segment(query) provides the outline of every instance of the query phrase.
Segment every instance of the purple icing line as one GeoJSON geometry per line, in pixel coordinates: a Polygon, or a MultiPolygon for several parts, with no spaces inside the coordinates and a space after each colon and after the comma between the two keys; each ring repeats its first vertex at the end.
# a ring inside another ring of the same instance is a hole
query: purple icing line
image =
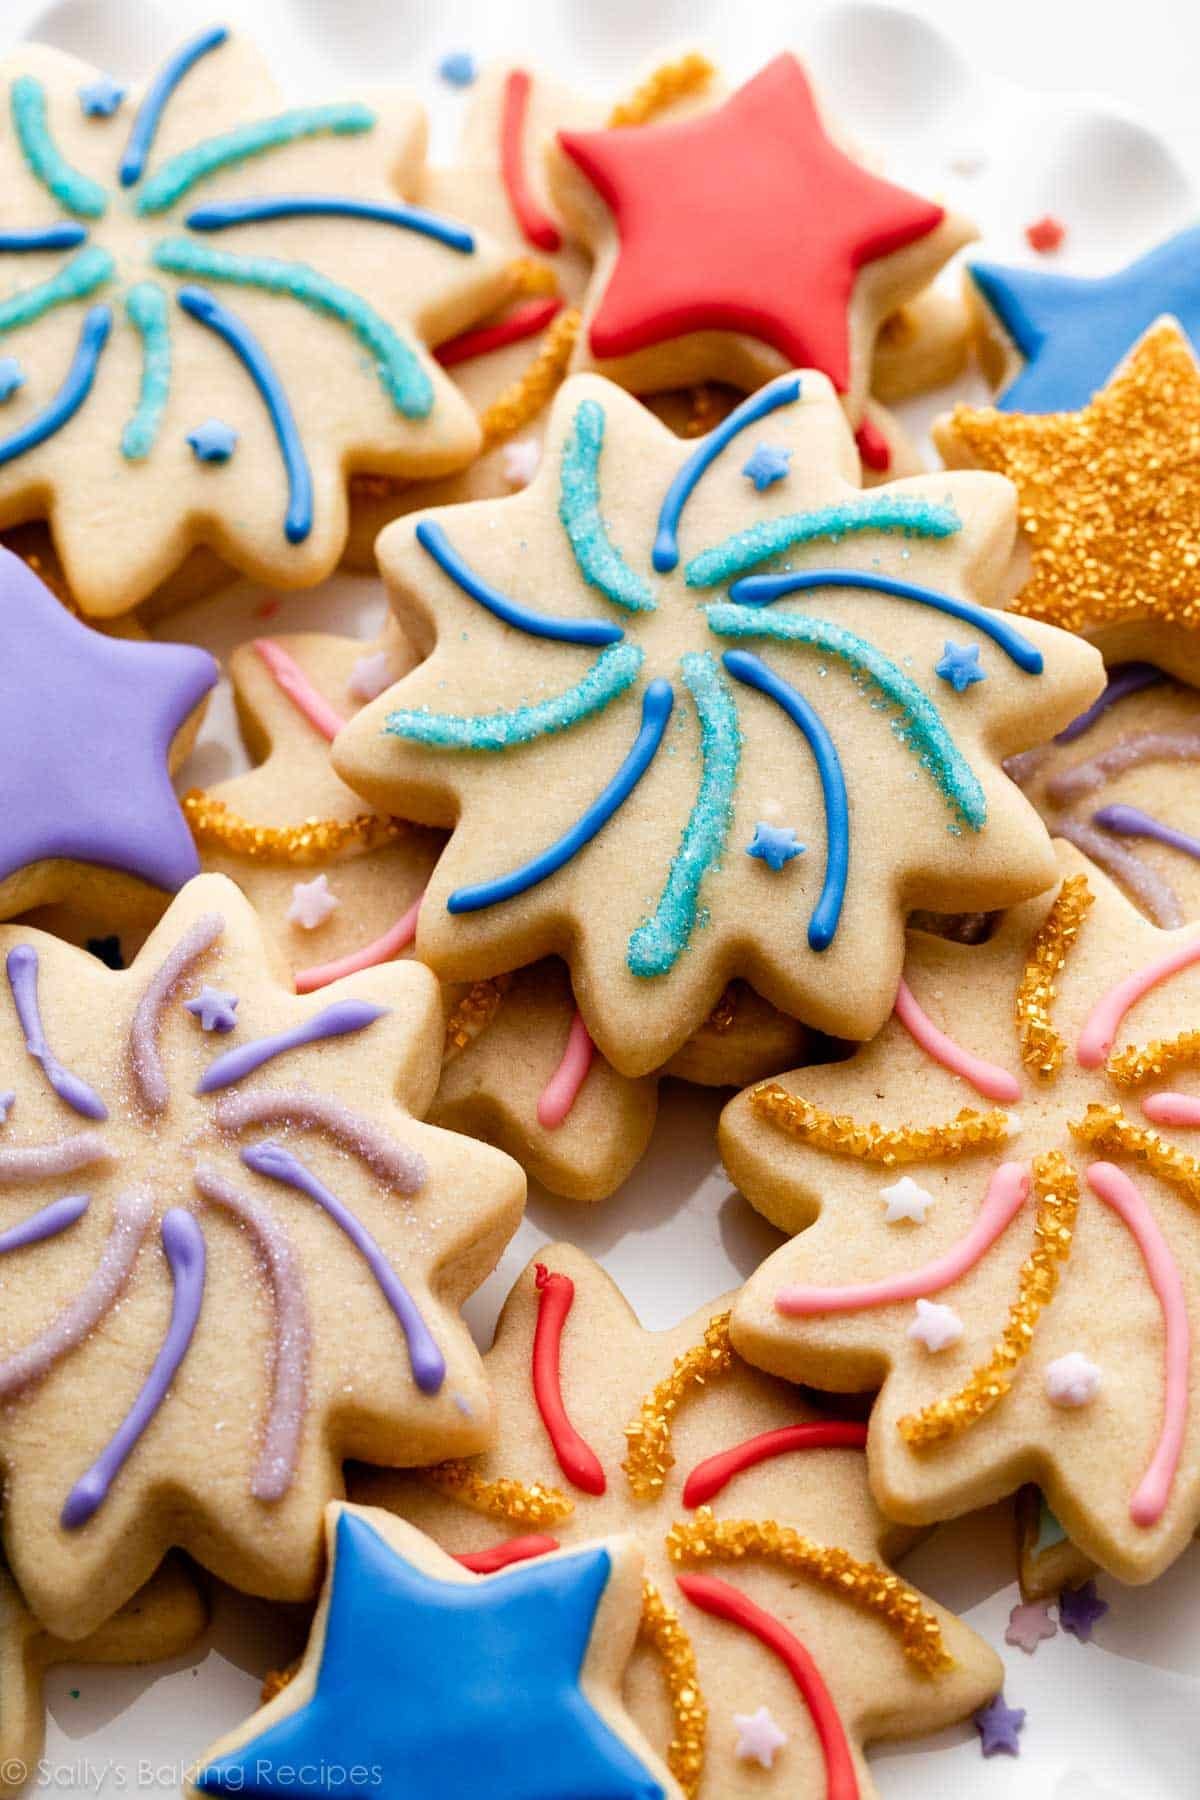
{"type": "Polygon", "coordinates": [[[71,1226],[87,1211],[90,1201],[89,1195],[65,1196],[49,1204],[0,1234],[0,1254],[16,1250],[57,1235],[71,1226]]]}
{"type": "Polygon", "coordinates": [[[1126,736],[1103,752],[1051,778],[1046,785],[1047,797],[1056,804],[1064,805],[1096,792],[1110,779],[1126,771],[1157,762],[1174,762],[1183,763],[1200,761],[1200,734],[1193,732],[1147,732],[1126,736]]]}
{"type": "Polygon", "coordinates": [[[80,1132],[52,1144],[0,1148],[0,1185],[59,1177],[112,1158],[113,1153],[99,1135],[93,1132],[80,1132]]]}
{"type": "Polygon", "coordinates": [[[1060,744],[1073,742],[1089,730],[1110,707],[1132,694],[1166,679],[1164,672],[1155,665],[1144,662],[1130,662],[1114,666],[1110,672],[1107,686],[1093,703],[1057,734],[1055,741],[1060,744]]]}
{"type": "Polygon", "coordinates": [[[1061,818],[1052,825],[1052,833],[1074,844],[1122,885],[1152,921],[1163,929],[1174,929],[1185,923],[1182,908],[1175,891],[1140,858],[1103,831],[1083,821],[1061,818]]]}
{"type": "Polygon", "coordinates": [[[114,1222],[100,1262],[84,1289],[35,1340],[0,1364],[0,1400],[8,1401],[42,1378],[90,1334],[115,1304],[129,1277],[154,1208],[147,1192],[135,1189],[116,1202],[114,1222]]]}
{"type": "Polygon", "coordinates": [[[410,1364],[417,1387],[426,1394],[438,1393],[446,1376],[445,1362],[410,1294],[396,1275],[379,1245],[354,1214],[315,1177],[297,1158],[280,1145],[267,1141],[242,1151],[242,1160],[251,1170],[303,1192],[321,1206],[347,1236],[363,1258],[399,1322],[407,1342],[410,1364]]]}
{"type": "Polygon", "coordinates": [[[260,1091],[227,1096],[215,1107],[215,1121],[220,1130],[235,1132],[256,1124],[294,1125],[321,1131],[358,1156],[379,1178],[403,1195],[417,1194],[429,1176],[425,1157],[390,1138],[368,1119],[335,1101],[301,1090],[285,1091],[260,1091]]]}
{"type": "Polygon", "coordinates": [[[209,913],[198,918],[168,955],[148,984],[134,1014],[129,1035],[130,1064],[138,1094],[146,1110],[156,1116],[166,1108],[169,1097],[169,1086],[159,1050],[159,1037],[164,1009],[176,990],[202,956],[213,946],[224,930],[224,920],[219,914],[209,913]]]}
{"type": "Polygon", "coordinates": [[[40,1063],[52,1089],[80,1115],[101,1121],[107,1119],[108,1111],[103,1101],[84,1080],[63,1067],[50,1050],[45,1037],[38,1000],[39,965],[37,952],[32,945],[19,945],[9,952],[6,964],[7,976],[29,1056],[40,1063]]]}
{"type": "Polygon", "coordinates": [[[1200,839],[1170,826],[1137,808],[1122,804],[1115,804],[1097,811],[1093,816],[1093,823],[1119,835],[1148,839],[1178,850],[1200,861],[1200,839]]]}
{"type": "Polygon", "coordinates": [[[195,1218],[182,1208],[172,1208],[162,1220],[161,1237],[173,1280],[172,1310],[168,1329],[149,1375],[128,1413],[101,1454],[70,1491],[60,1515],[60,1523],[65,1530],[76,1530],[89,1520],[105,1500],[117,1475],[161,1406],[192,1339],[203,1297],[206,1258],[204,1236],[195,1218]]]}
{"type": "Polygon", "coordinates": [[[290,1030],[242,1044],[215,1059],[207,1068],[195,1091],[200,1096],[233,1085],[279,1055],[311,1043],[359,1031],[386,1014],[390,1010],[365,1001],[346,999],[328,1006],[312,1018],[290,1030]]]}
{"type": "Polygon", "coordinates": [[[291,1243],[267,1209],[232,1186],[216,1170],[201,1164],[194,1172],[195,1186],[206,1199],[234,1215],[253,1239],[270,1281],[275,1315],[270,1397],[257,1466],[251,1484],[251,1494],[258,1500],[270,1502],[282,1499],[294,1480],[306,1411],[311,1338],[301,1266],[291,1243]]]}

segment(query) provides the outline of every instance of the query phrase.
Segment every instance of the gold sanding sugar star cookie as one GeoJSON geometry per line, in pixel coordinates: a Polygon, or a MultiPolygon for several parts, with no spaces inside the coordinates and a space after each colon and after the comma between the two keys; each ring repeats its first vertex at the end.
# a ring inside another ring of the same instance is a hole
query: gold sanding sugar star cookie
{"type": "Polygon", "coordinates": [[[0,63],[5,226],[0,235],[0,523],[16,523],[45,508],[71,591],[84,611],[101,617],[128,610],[173,572],[193,547],[205,544],[238,569],[280,588],[310,585],[331,572],[347,535],[347,469],[406,475],[435,474],[466,464],[480,445],[475,416],[424,348],[496,307],[512,286],[504,255],[477,232],[413,203],[423,161],[424,125],[418,104],[394,90],[355,100],[285,107],[255,52],[220,26],[182,44],[143,92],[118,90],[112,104],[96,105],[97,72],[54,48],[18,47],[0,63]]]}
{"type": "Polygon", "coordinates": [[[6,1544],[16,1578],[39,1619],[61,1635],[83,1635],[120,1606],[174,1543],[244,1589],[290,1598],[312,1593],[318,1576],[321,1508],[338,1489],[344,1457],[424,1461],[486,1444],[493,1419],[482,1367],[456,1308],[487,1274],[521,1216],[524,1175],[498,1151],[418,1122],[436,1089],[442,1042],[440,997],[430,973],[413,963],[374,969],[302,998],[284,987],[248,904],[230,880],[203,875],[188,885],[125,973],[24,926],[0,930],[0,1062],[5,1086],[0,1145],[5,1301],[0,1341],[0,1458],[6,1473],[6,1544]]]}
{"type": "Polygon", "coordinates": [[[1007,903],[1043,888],[1054,872],[1048,839],[997,759],[1059,728],[1097,693],[1102,671],[1093,648],[1039,624],[1017,624],[988,606],[1011,552],[1010,487],[980,474],[923,477],[862,494],[852,439],[828,381],[813,374],[785,377],[749,398],[699,444],[677,438],[623,391],[590,375],[573,379],[556,399],[542,469],[523,494],[399,521],[382,536],[379,555],[402,625],[430,656],[354,720],[334,745],[334,765],[353,788],[387,812],[454,829],[422,906],[417,949],[447,980],[488,978],[554,952],[567,959],[587,1029],[616,1068],[635,1076],[662,1065],[703,1023],[731,978],[742,976],[780,1010],[841,1035],[868,1035],[887,1017],[902,956],[902,912],[918,903],[943,911],[1007,903]],[[756,480],[756,448],[772,449],[773,479],[756,480]]]}
{"type": "Polygon", "coordinates": [[[1200,1190],[1197,1001],[1200,996],[1200,927],[1164,934],[1140,916],[1103,875],[1063,844],[1059,887],[1007,916],[989,942],[972,948],[913,933],[895,1017],[873,1043],[839,1066],[801,1070],[743,1093],[724,1113],[720,1145],[730,1175],[765,1216],[796,1236],[757,1271],[735,1306],[733,1337],[742,1352],[773,1372],[828,1388],[880,1390],[868,1444],[873,1491],[889,1515],[916,1522],[957,1515],[1035,1480],[1077,1548],[1123,1580],[1148,1581],[1182,1552],[1200,1518],[1199,1410],[1190,1345],[1200,1302],[1200,1190]],[[921,1211],[894,1205],[900,1188],[922,1194],[921,1211]]]}
{"type": "Polygon", "coordinates": [[[1000,1671],[993,1653],[966,1628],[895,1575],[884,1560],[912,1540],[883,1521],[871,1502],[861,1462],[862,1425],[820,1415],[782,1383],[751,1370],[729,1347],[725,1301],[664,1332],[644,1331],[609,1278],[581,1251],[559,1244],[520,1277],[503,1311],[486,1369],[496,1388],[499,1428],[494,1451],[420,1475],[356,1472],[351,1498],[399,1513],[476,1570],[493,1569],[604,1535],[633,1531],[641,1542],[648,1576],[640,1647],[623,1687],[629,1710],[691,1800],[738,1800],[756,1794],[871,1793],[863,1740],[928,1732],[962,1717],[997,1690],[1000,1671]],[[739,1719],[765,1706],[787,1737],[769,1763],[741,1755],[739,1719]]]}

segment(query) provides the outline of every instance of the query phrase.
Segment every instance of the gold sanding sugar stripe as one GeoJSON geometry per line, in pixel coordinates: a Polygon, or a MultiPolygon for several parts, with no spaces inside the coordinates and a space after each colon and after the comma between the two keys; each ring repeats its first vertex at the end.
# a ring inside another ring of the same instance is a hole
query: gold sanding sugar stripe
{"type": "Polygon", "coordinates": [[[677,1565],[761,1559],[832,1589],[859,1606],[878,1615],[899,1636],[905,1656],[926,1674],[937,1674],[952,1666],[937,1617],[926,1608],[917,1592],[893,1572],[880,1565],[859,1560],[842,1547],[822,1545],[773,1520],[717,1519],[708,1507],[699,1508],[693,1520],[677,1522],[667,1535],[666,1546],[671,1561],[677,1565]]]}
{"type": "Polygon", "coordinates": [[[737,1006],[737,993],[733,986],[727,987],[706,1021],[706,1028],[718,1035],[726,1035],[732,1028],[735,1021],[737,1006]]]}
{"type": "Polygon", "coordinates": [[[695,1800],[704,1772],[707,1706],[699,1687],[696,1660],[691,1640],[674,1610],[665,1602],[656,1586],[649,1579],[644,1582],[640,1632],[661,1659],[673,1717],[673,1734],[665,1761],[688,1800],[695,1800]]]}
{"type": "Polygon", "coordinates": [[[307,863],[326,860],[352,845],[369,851],[399,840],[410,829],[404,821],[373,813],[364,813],[346,821],[309,818],[292,827],[263,827],[240,817],[219,800],[196,788],[183,795],[181,807],[197,846],[224,850],[254,861],[307,863]]]}
{"type": "Polygon", "coordinates": [[[475,1041],[492,1022],[510,983],[511,977],[501,976],[474,983],[454,1009],[447,1024],[443,1060],[447,1062],[475,1041]]]}
{"type": "Polygon", "coordinates": [[[1055,1294],[1061,1266],[1069,1256],[1078,1209],[1079,1191],[1077,1176],[1058,1151],[1035,1158],[1033,1170],[1038,1203],[1034,1225],[1034,1248],[1020,1270],[1018,1293],[1002,1335],[987,1362],[980,1366],[957,1393],[898,1420],[898,1429],[908,1445],[917,1449],[959,1434],[991,1411],[1010,1391],[1017,1366],[1030,1349],[1039,1315],[1055,1294]]]}
{"type": "Polygon", "coordinates": [[[1052,1023],[1052,1011],[1057,992],[1056,980],[1076,942],[1082,921],[1095,900],[1085,875],[1079,874],[1067,878],[1035,937],[1016,992],[1015,1013],[1022,1064],[1031,1072],[1046,1081],[1057,1073],[1064,1057],[1064,1042],[1052,1023]]]}
{"type": "Polygon", "coordinates": [[[507,270],[511,283],[511,298],[530,298],[554,295],[559,291],[558,277],[553,267],[532,257],[525,256],[514,259],[507,270]]]}
{"type": "Polygon", "coordinates": [[[298,1658],[284,1668],[268,1671],[263,1681],[260,1693],[260,1705],[266,1705],[288,1686],[298,1674],[302,1664],[302,1658],[298,1658]]]}
{"type": "Polygon", "coordinates": [[[422,1479],[440,1492],[489,1517],[516,1525],[536,1527],[560,1522],[574,1513],[574,1502],[558,1489],[540,1483],[526,1484],[507,1478],[485,1480],[464,1460],[452,1460],[421,1470],[422,1479]]]}
{"type": "Polygon", "coordinates": [[[662,65],[651,73],[626,100],[614,105],[607,122],[609,128],[643,125],[679,99],[706,88],[715,76],[716,70],[708,58],[697,52],[690,52],[673,61],[662,65]]]}
{"type": "Polygon", "coordinates": [[[682,428],[681,435],[687,438],[705,435],[717,424],[720,411],[717,390],[710,385],[702,384],[691,389],[691,406],[689,415],[682,428]]]}
{"type": "Polygon", "coordinates": [[[666,1475],[676,1460],[670,1447],[673,1419],[683,1401],[711,1380],[727,1374],[733,1368],[734,1354],[729,1336],[730,1313],[715,1316],[706,1329],[703,1341],[677,1357],[670,1372],[643,1401],[637,1419],[625,1429],[629,1455],[622,1466],[635,1497],[644,1500],[661,1495],[666,1475]]]}
{"type": "Polygon", "coordinates": [[[1200,1062],[1200,1030],[1189,1030],[1167,1040],[1155,1039],[1141,1047],[1129,1046],[1109,1058],[1106,1066],[1108,1074],[1118,1086],[1131,1087],[1139,1085],[1151,1078],[1159,1078],[1172,1069],[1200,1062]]]}
{"type": "Polygon", "coordinates": [[[537,354],[520,378],[507,386],[485,410],[480,419],[484,449],[490,448],[510,437],[539,415],[563,379],[572,355],[581,324],[581,315],[577,309],[569,309],[556,317],[543,338],[537,354]]]}
{"type": "Polygon", "coordinates": [[[1102,1105],[1094,1103],[1088,1106],[1082,1119],[1069,1123],[1072,1134],[1091,1149],[1104,1155],[1122,1155],[1131,1157],[1180,1192],[1194,1204],[1200,1205],[1200,1162],[1166,1143],[1156,1131],[1137,1125],[1126,1116],[1119,1105],[1102,1105]]]}
{"type": "Polygon", "coordinates": [[[848,1115],[839,1115],[789,1092],[777,1082],[767,1082],[751,1090],[750,1105],[757,1116],[813,1148],[833,1154],[891,1167],[907,1162],[946,1160],[999,1144],[1007,1138],[1010,1128],[1008,1116],[998,1109],[983,1113],[971,1108],[962,1108],[951,1122],[886,1129],[874,1122],[862,1123],[848,1115]]]}

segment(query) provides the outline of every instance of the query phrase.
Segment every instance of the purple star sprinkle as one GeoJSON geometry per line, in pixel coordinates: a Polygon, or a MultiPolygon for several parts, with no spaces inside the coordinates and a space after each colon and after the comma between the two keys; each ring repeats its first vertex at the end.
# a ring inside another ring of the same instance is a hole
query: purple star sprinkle
{"type": "Polygon", "coordinates": [[[202,1031],[209,1032],[227,1033],[235,1028],[238,996],[204,984],[199,993],[185,1002],[185,1009],[200,1021],[202,1031]]]}
{"type": "Polygon", "coordinates": [[[986,1758],[1001,1753],[1015,1756],[1020,1755],[1018,1737],[1023,1728],[1026,1715],[1025,1709],[1007,1707],[1002,1693],[974,1713],[973,1721],[980,1735],[982,1755],[986,1758]]]}
{"type": "Polygon", "coordinates": [[[1063,1589],[1059,1599],[1059,1619],[1062,1630],[1073,1635],[1082,1643],[1091,1643],[1094,1626],[1109,1610],[1109,1605],[1098,1597],[1095,1580],[1089,1580],[1076,1589],[1063,1589]]]}

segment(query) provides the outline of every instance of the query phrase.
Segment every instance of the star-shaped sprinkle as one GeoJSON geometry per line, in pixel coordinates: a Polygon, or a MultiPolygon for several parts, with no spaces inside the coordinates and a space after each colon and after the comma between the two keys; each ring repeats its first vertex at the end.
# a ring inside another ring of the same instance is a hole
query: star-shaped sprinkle
{"type": "Polygon", "coordinates": [[[295,882],[292,892],[292,899],[287,915],[288,921],[307,931],[313,931],[323,925],[340,903],[337,897],[329,891],[328,875],[321,873],[308,882],[295,882]]]}
{"type": "Polygon", "coordinates": [[[764,1704],[752,1714],[733,1714],[733,1722],[738,1731],[738,1739],[735,1754],[739,1760],[754,1761],[766,1769],[772,1769],[777,1752],[787,1744],[787,1734],[781,1730],[768,1708],[764,1704]]]}
{"type": "Polygon", "coordinates": [[[1059,1621],[1063,1631],[1074,1636],[1082,1643],[1091,1643],[1095,1625],[1110,1611],[1108,1603],[1099,1598],[1094,1580],[1089,1580],[1078,1587],[1065,1589],[1059,1595],[1059,1621]]]}
{"type": "Polygon", "coordinates": [[[754,839],[746,847],[746,855],[764,862],[772,871],[779,872],[793,859],[803,853],[807,846],[798,842],[795,831],[789,827],[775,827],[764,821],[758,821],[756,826],[754,839]]]}
{"type": "Polygon", "coordinates": [[[925,1222],[926,1210],[933,1202],[933,1196],[910,1176],[904,1175],[891,1185],[881,1190],[881,1198],[886,1202],[885,1223],[892,1224],[907,1220],[921,1224],[925,1222]]]}
{"type": "Polygon", "coordinates": [[[438,73],[441,79],[451,86],[463,88],[473,85],[478,76],[478,64],[474,54],[464,50],[448,52],[441,60],[438,66],[438,73]]]}
{"type": "Polygon", "coordinates": [[[1060,248],[1066,236],[1066,229],[1060,220],[1051,215],[1047,214],[1032,222],[1026,227],[1024,235],[1031,248],[1040,254],[1052,253],[1060,248]]]}
{"type": "Polygon", "coordinates": [[[1044,1382],[1047,1399],[1054,1405],[1066,1408],[1076,1408],[1088,1404],[1096,1397],[1101,1385],[1102,1373],[1098,1365],[1081,1352],[1071,1351],[1053,1360],[1046,1366],[1044,1382]]]}
{"type": "Polygon", "coordinates": [[[109,76],[101,74],[90,82],[79,87],[78,94],[81,110],[86,118],[110,118],[116,113],[125,97],[126,89],[109,76]]]}
{"type": "Polygon", "coordinates": [[[964,1328],[961,1318],[950,1306],[921,1298],[916,1301],[916,1320],[909,1326],[907,1336],[921,1343],[932,1353],[936,1353],[956,1343],[963,1336],[964,1328]]]}
{"type": "Polygon", "coordinates": [[[227,463],[235,451],[238,441],[238,433],[226,423],[216,419],[210,419],[187,434],[187,440],[199,462],[219,465],[227,463]]]}
{"type": "Polygon", "coordinates": [[[526,487],[536,474],[541,458],[541,445],[534,437],[516,440],[505,445],[501,454],[502,471],[505,481],[513,488],[526,487]]]}
{"type": "Polygon", "coordinates": [[[353,699],[365,704],[375,699],[398,679],[390,653],[385,649],[357,659],[353,666],[348,683],[348,692],[353,699]]]}
{"type": "Polygon", "coordinates": [[[24,385],[25,377],[21,364],[14,356],[0,357],[0,403],[7,401],[24,385]]]}
{"type": "Polygon", "coordinates": [[[950,685],[956,693],[963,694],[971,685],[986,680],[986,674],[980,665],[980,649],[978,645],[959,646],[948,640],[944,645],[943,655],[935,665],[935,674],[950,685]]]}
{"type": "Polygon", "coordinates": [[[973,1721],[980,1735],[982,1755],[987,1758],[999,1753],[1015,1756],[1020,1755],[1018,1737],[1024,1726],[1026,1715],[1025,1709],[1007,1707],[1001,1693],[973,1715],[973,1721]]]}
{"type": "Polygon", "coordinates": [[[0,1123],[6,1123],[11,1109],[16,1099],[15,1092],[11,1091],[0,1093],[0,1123]]]}
{"type": "Polygon", "coordinates": [[[118,972],[126,968],[120,937],[114,933],[109,935],[87,938],[85,945],[86,950],[109,968],[118,972]]]}
{"type": "Polygon", "coordinates": [[[1049,1603],[1044,1601],[1015,1604],[1012,1608],[1005,1634],[1005,1642],[1031,1655],[1035,1653],[1038,1644],[1056,1635],[1057,1627],[1049,1615],[1049,1603]]]}
{"type": "Polygon", "coordinates": [[[792,453],[791,449],[759,444],[742,467],[742,474],[751,481],[757,492],[763,492],[779,481],[787,478],[792,453]]]}
{"type": "Polygon", "coordinates": [[[236,1013],[239,1001],[237,995],[217,989],[205,983],[199,993],[185,1002],[185,1009],[198,1020],[204,1032],[227,1033],[235,1028],[237,1022],[236,1013]]]}

